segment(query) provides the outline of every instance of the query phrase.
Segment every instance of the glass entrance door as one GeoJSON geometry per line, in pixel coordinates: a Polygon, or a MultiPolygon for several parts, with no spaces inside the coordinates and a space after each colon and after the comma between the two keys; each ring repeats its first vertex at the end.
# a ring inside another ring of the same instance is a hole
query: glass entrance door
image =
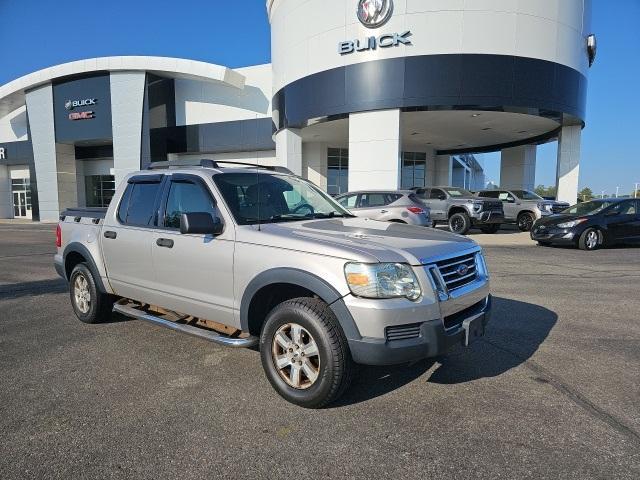
{"type": "Polygon", "coordinates": [[[14,218],[19,218],[32,219],[32,211],[30,187],[30,183],[29,179],[12,179],[12,190],[13,200],[14,218]]]}

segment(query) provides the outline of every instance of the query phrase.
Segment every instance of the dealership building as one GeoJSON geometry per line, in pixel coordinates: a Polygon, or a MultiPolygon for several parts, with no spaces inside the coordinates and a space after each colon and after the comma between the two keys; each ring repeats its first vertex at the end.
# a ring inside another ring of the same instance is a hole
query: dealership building
{"type": "Polygon", "coordinates": [[[595,40],[590,27],[591,0],[267,0],[266,10],[271,26],[272,64],[235,68],[178,58],[127,56],[81,60],[40,70],[0,86],[0,218],[27,218],[53,222],[66,207],[107,205],[118,182],[127,174],[157,161],[206,158],[285,166],[333,194],[362,189],[393,189],[445,184],[476,189],[484,186],[484,172],[473,154],[501,151],[500,185],[504,188],[534,188],[537,145],[558,141],[557,182],[559,199],[574,202],[577,196],[581,133],[585,125],[587,74],[595,55],[595,40]]]}

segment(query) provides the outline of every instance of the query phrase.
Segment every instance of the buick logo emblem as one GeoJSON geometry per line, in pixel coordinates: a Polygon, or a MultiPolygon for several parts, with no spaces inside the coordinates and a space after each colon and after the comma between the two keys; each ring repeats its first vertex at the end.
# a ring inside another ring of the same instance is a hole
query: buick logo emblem
{"type": "Polygon", "coordinates": [[[88,99],[76,100],[67,100],[64,104],[65,109],[70,111],[78,107],[92,106],[97,104],[97,99],[93,98],[86,98],[88,99]]]}
{"type": "Polygon", "coordinates": [[[377,28],[385,24],[390,18],[393,12],[393,0],[359,0],[357,14],[358,18],[363,25],[368,28],[377,28]]]}
{"type": "Polygon", "coordinates": [[[66,110],[72,110],[73,108],[72,102],[71,100],[67,100],[64,105],[66,110]]]}
{"type": "Polygon", "coordinates": [[[469,273],[469,268],[468,266],[464,264],[461,264],[457,267],[456,272],[460,277],[467,275],[468,271],[469,273]]]}

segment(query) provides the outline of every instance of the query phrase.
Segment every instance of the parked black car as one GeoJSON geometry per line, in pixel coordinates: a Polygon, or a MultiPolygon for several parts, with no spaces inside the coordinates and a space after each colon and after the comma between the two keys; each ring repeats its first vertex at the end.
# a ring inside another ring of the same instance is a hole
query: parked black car
{"type": "Polygon", "coordinates": [[[553,244],[574,245],[584,250],[594,250],[600,247],[617,243],[627,243],[640,242],[640,199],[623,199],[614,198],[594,200],[577,204],[556,215],[541,218],[535,222],[531,231],[531,238],[544,246],[553,244]]]}

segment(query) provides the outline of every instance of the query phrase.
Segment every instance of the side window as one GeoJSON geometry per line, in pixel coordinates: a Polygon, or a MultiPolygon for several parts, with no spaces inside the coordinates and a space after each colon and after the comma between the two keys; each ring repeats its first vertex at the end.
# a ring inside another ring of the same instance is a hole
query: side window
{"type": "Polygon", "coordinates": [[[487,198],[492,198],[496,199],[500,198],[501,193],[498,191],[483,191],[485,192],[481,192],[477,195],[480,197],[487,198]]]}
{"type": "Polygon", "coordinates": [[[431,199],[441,199],[439,198],[445,195],[443,191],[439,189],[432,189],[429,197],[431,199]]]}
{"type": "Polygon", "coordinates": [[[216,215],[215,203],[209,192],[205,191],[204,187],[199,184],[188,181],[171,181],[165,212],[164,221],[164,226],[168,228],[180,229],[180,221],[182,213],[204,212],[216,215]]]}
{"type": "Polygon", "coordinates": [[[620,213],[618,214],[625,215],[635,215],[637,212],[635,202],[623,202],[620,206],[620,213]]]}
{"type": "Polygon", "coordinates": [[[341,205],[347,208],[356,208],[356,205],[357,195],[351,195],[340,199],[339,202],[341,205]]]}
{"type": "Polygon", "coordinates": [[[388,205],[400,199],[404,195],[398,194],[388,194],[386,195],[387,199],[387,203],[386,204],[388,205]]]}
{"type": "Polygon", "coordinates": [[[499,193],[499,199],[502,201],[507,201],[511,198],[514,198],[507,192],[503,191],[499,193]]]}
{"type": "Polygon", "coordinates": [[[118,219],[123,223],[127,225],[142,226],[149,226],[154,223],[156,199],[160,189],[161,183],[155,182],[153,183],[132,183],[128,185],[118,210],[118,219]]]}
{"type": "Polygon", "coordinates": [[[387,205],[387,201],[385,193],[369,193],[367,194],[362,194],[361,197],[360,205],[362,208],[373,207],[377,207],[387,205]]]}

